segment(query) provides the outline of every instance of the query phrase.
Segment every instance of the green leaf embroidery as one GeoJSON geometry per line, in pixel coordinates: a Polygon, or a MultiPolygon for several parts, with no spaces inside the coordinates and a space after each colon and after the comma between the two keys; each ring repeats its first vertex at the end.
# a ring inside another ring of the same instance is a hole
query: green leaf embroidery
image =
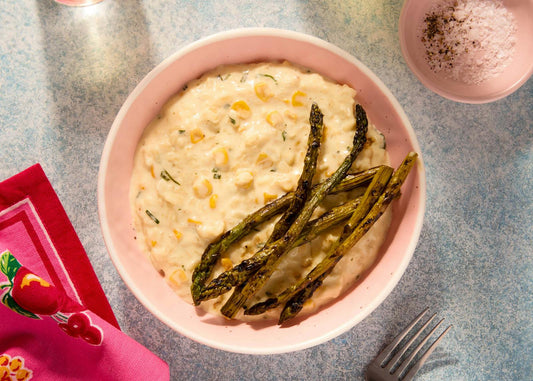
{"type": "Polygon", "coordinates": [[[9,251],[4,251],[0,257],[0,271],[6,275],[8,279],[12,282],[15,275],[22,265],[18,261],[9,251]]]}
{"type": "Polygon", "coordinates": [[[40,319],[41,318],[37,315],[31,312],[24,309],[17,304],[9,292],[7,292],[2,298],[2,303],[15,312],[23,316],[30,318],[36,319],[40,319]]]}

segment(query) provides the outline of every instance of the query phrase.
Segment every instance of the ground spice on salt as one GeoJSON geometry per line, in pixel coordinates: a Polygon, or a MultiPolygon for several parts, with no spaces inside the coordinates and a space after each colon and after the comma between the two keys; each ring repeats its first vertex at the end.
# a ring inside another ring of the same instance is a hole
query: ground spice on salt
{"type": "Polygon", "coordinates": [[[502,0],[446,0],[437,4],[427,12],[420,29],[420,37],[425,49],[427,63],[432,71],[467,84],[478,84],[502,73],[504,68],[510,64],[514,53],[516,38],[516,25],[513,16],[504,6],[502,0]]]}

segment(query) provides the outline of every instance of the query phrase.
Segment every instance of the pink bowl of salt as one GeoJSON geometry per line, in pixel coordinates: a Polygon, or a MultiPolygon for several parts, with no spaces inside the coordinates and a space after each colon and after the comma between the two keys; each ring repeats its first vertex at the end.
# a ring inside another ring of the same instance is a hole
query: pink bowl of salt
{"type": "Polygon", "coordinates": [[[474,104],[487,103],[503,98],[515,91],[527,81],[533,73],[533,0],[457,0],[432,0],[428,1],[406,0],[402,9],[399,22],[399,37],[401,49],[406,63],[419,80],[429,89],[444,97],[455,101],[474,104]]]}

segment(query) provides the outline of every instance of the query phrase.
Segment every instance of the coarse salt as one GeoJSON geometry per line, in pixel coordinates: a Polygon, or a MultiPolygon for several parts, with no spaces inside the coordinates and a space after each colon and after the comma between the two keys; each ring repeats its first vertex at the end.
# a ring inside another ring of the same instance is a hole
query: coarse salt
{"type": "Polygon", "coordinates": [[[513,16],[505,7],[502,0],[445,0],[433,6],[426,14],[419,32],[420,38],[424,46],[426,61],[433,72],[442,74],[446,77],[468,84],[478,84],[502,73],[512,60],[514,53],[516,41],[516,24],[513,16]]]}

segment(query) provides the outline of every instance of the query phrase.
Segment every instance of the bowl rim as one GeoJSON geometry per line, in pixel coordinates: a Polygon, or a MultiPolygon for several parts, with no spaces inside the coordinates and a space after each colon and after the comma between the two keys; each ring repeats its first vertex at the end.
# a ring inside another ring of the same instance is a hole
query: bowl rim
{"type": "MultiPolygon", "coordinates": [[[[533,74],[533,60],[531,61],[527,70],[523,73],[507,88],[495,92],[491,95],[483,96],[470,96],[466,94],[462,94],[448,90],[436,84],[418,68],[412,55],[409,51],[407,42],[404,37],[408,25],[413,25],[412,20],[408,20],[408,8],[417,0],[405,0],[401,8],[398,27],[398,31],[401,53],[409,69],[426,88],[439,95],[447,99],[458,102],[470,104],[484,104],[493,102],[504,98],[512,94],[528,81],[533,74]]],[[[424,3],[428,8],[435,0],[424,3]]],[[[510,0],[503,0],[504,2],[510,0]]]]}
{"type": "Polygon", "coordinates": [[[355,57],[338,47],[317,37],[295,31],[263,27],[261,28],[240,28],[219,32],[202,38],[179,49],[153,68],[138,84],[129,95],[121,107],[111,127],[102,152],[98,177],[97,197],[101,231],[111,260],[126,286],[143,306],[159,320],[175,331],[195,341],[214,348],[236,353],[265,355],[290,352],[308,348],[325,342],[351,329],[378,307],[396,286],[403,275],[415,251],[422,228],[426,205],[426,183],[425,168],[419,144],[413,128],[399,102],[379,78],[355,57]],[[264,348],[260,347],[250,348],[225,344],[213,339],[193,334],[182,327],[160,311],[154,303],[146,298],[137,283],[125,269],[117,252],[109,228],[109,222],[107,215],[105,187],[107,170],[112,147],[123,120],[133,102],[153,79],[175,61],[189,53],[208,45],[228,39],[255,36],[289,39],[312,44],[327,50],[358,67],[386,96],[404,125],[411,144],[418,155],[417,169],[419,180],[418,188],[419,194],[418,200],[419,204],[412,235],[409,239],[403,259],[392,276],[374,299],[363,308],[356,318],[348,319],[341,325],[323,335],[297,343],[264,348]]]}

